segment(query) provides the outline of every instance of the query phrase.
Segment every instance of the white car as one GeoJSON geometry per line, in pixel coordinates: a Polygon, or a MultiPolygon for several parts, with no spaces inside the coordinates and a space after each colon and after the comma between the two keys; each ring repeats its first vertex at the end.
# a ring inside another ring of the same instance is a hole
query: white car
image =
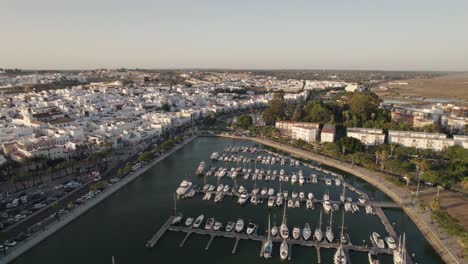
{"type": "Polygon", "coordinates": [[[40,209],[46,206],[46,205],[42,203],[37,203],[39,204],[36,204],[32,207],[35,209],[40,209]]]}

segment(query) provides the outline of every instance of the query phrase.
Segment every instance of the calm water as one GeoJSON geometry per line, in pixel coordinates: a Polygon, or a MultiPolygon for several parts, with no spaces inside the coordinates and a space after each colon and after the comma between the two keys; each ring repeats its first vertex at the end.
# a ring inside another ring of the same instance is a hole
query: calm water
{"type": "MultiPolygon", "coordinates": [[[[208,160],[212,152],[221,151],[228,145],[252,145],[252,142],[215,138],[199,138],[186,146],[148,171],[140,177],[16,260],[15,263],[43,263],[54,264],[111,263],[111,257],[115,256],[116,263],[221,263],[280,263],[279,244],[274,246],[274,257],[268,261],[259,257],[260,243],[251,241],[240,241],[236,254],[231,254],[234,243],[233,239],[216,238],[211,245],[210,249],[205,251],[208,236],[192,235],[183,247],[178,247],[185,234],[179,233],[167,232],[153,249],[144,248],[146,241],[173,213],[173,193],[182,179],[188,176],[195,184],[203,185],[204,181],[213,184],[217,184],[217,178],[192,176],[200,160],[208,160]]],[[[260,225],[259,234],[265,233],[267,223],[268,211],[266,204],[238,206],[234,198],[226,197],[218,205],[211,201],[203,201],[200,195],[193,199],[179,200],[177,206],[179,211],[185,215],[195,217],[202,213],[225,222],[239,218],[256,222],[260,225]]],[[[416,254],[416,262],[428,264],[435,263],[443,263],[410,219],[400,210],[388,210],[386,212],[391,222],[395,223],[397,232],[407,232],[408,251],[416,254]]],[[[369,235],[374,231],[387,236],[384,227],[377,216],[367,216],[362,209],[359,213],[345,215],[345,226],[354,244],[370,244],[369,235]]],[[[318,223],[320,206],[316,204],[316,210],[306,210],[304,204],[301,208],[287,209],[289,230],[295,225],[303,226],[308,221],[313,231],[318,223]]],[[[322,183],[316,184],[307,184],[302,188],[284,182],[282,190],[313,192],[315,197],[322,197],[328,187],[332,200],[338,200],[342,187],[331,186],[327,187],[322,183]]],[[[294,246],[291,263],[316,263],[317,259],[315,248],[294,246]]],[[[365,182],[353,176],[346,175],[346,180],[361,189],[366,190],[373,199],[381,201],[390,199],[381,192],[365,182]]],[[[350,255],[353,263],[367,263],[367,254],[352,251],[350,255]]],[[[332,263],[333,250],[321,250],[322,263],[332,263]]],[[[338,234],[341,221],[341,212],[333,215],[333,225],[336,238],[338,234]]],[[[283,209],[273,208],[271,212],[272,220],[276,218],[276,224],[280,225],[283,209]]],[[[256,182],[258,187],[272,187],[278,190],[279,182],[267,182],[263,181],[256,182]]],[[[242,185],[250,191],[253,187],[253,182],[237,178],[237,184],[242,185]]],[[[301,169],[308,175],[314,170],[303,166],[293,168],[285,166],[286,172],[301,169]]],[[[225,176],[220,182],[232,186],[235,182],[225,176]]],[[[328,223],[330,215],[323,214],[323,231],[328,223]]],[[[381,256],[382,263],[392,263],[392,258],[388,256],[381,256]]],[[[357,200],[358,196],[348,190],[347,195],[357,200]]],[[[268,167],[258,164],[257,168],[268,167]]]]}

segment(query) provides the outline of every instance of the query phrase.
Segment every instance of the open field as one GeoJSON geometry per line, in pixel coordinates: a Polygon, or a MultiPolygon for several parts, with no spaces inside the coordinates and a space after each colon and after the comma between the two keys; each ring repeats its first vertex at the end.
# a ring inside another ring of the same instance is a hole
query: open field
{"type": "Polygon", "coordinates": [[[408,85],[402,85],[387,83],[381,85],[389,87],[389,91],[381,94],[381,95],[387,98],[395,98],[408,96],[413,97],[443,98],[460,99],[468,100],[468,73],[461,73],[459,74],[454,74],[432,78],[416,79],[409,79],[395,82],[408,83],[408,85]]]}
{"type": "MultiPolygon", "coordinates": [[[[468,199],[466,194],[449,191],[440,191],[440,202],[441,208],[446,210],[451,216],[458,220],[461,225],[468,231],[468,199]]],[[[420,196],[423,201],[428,205],[431,203],[433,197],[436,196],[437,192],[434,187],[425,191],[423,195],[420,196]]]]}

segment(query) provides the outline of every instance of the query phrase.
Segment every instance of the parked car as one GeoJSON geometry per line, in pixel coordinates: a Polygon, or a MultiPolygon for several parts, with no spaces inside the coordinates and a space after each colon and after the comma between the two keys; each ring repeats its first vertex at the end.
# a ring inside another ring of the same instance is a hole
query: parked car
{"type": "Polygon", "coordinates": [[[46,206],[44,203],[37,203],[39,204],[34,204],[33,209],[37,210],[42,208],[46,206]]]}

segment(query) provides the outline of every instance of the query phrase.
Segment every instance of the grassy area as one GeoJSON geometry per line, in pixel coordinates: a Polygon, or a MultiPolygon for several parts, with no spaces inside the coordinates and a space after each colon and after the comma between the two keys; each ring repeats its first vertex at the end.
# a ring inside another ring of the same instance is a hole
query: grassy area
{"type": "MultiPolygon", "coordinates": [[[[450,235],[455,236],[463,247],[465,253],[468,249],[468,232],[459,224],[458,220],[449,215],[446,211],[442,210],[435,210],[431,212],[431,218],[439,224],[437,225],[450,235]]],[[[463,258],[467,259],[468,255],[463,258]]]]}

